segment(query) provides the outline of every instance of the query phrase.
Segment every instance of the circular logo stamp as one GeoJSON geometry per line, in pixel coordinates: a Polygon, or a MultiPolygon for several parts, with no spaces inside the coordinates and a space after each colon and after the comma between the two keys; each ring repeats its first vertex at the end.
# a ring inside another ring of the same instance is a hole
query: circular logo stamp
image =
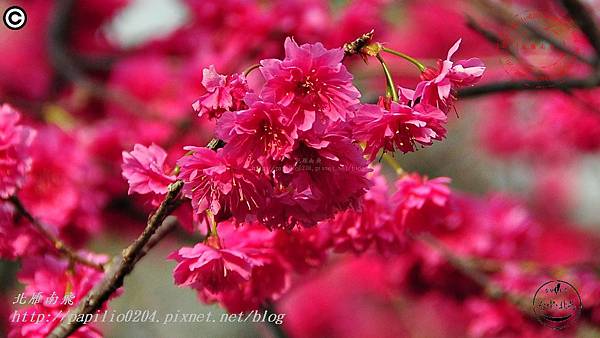
{"type": "Polygon", "coordinates": [[[533,299],[533,310],[536,317],[542,324],[548,327],[559,330],[564,328],[572,324],[579,318],[582,308],[582,302],[579,294],[573,285],[567,282],[558,280],[549,281],[540,286],[536,292],[533,299]]]}
{"type": "Polygon", "coordinates": [[[11,6],[4,11],[3,18],[4,23],[6,27],[12,30],[18,30],[24,27],[27,21],[27,15],[23,8],[16,6],[11,6]]]}
{"type": "Polygon", "coordinates": [[[511,55],[502,56],[500,60],[506,72],[512,76],[520,77],[532,75],[532,68],[541,73],[554,76],[565,76],[576,60],[558,50],[549,43],[541,39],[537,39],[530,34],[524,33],[524,25],[535,26],[542,32],[561,44],[567,46],[566,42],[571,41],[577,29],[570,21],[557,15],[540,13],[535,11],[528,11],[515,16],[512,24],[500,34],[501,42],[500,49],[513,49],[519,56],[520,60],[511,55]]]}

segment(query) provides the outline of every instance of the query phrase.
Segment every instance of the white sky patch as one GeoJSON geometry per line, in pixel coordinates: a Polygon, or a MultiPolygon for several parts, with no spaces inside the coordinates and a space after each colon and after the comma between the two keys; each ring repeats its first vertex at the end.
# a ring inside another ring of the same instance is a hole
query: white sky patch
{"type": "Polygon", "coordinates": [[[167,35],[181,26],[186,23],[189,17],[187,7],[178,0],[134,0],[118,14],[106,28],[107,36],[116,44],[123,47],[132,47],[143,43],[151,38],[159,38],[167,35]]]}

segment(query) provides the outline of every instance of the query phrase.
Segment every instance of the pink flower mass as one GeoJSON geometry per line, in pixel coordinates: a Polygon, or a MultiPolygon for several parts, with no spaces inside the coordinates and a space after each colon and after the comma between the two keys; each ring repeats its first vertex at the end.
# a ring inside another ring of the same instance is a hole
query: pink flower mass
{"type": "Polygon", "coordinates": [[[33,129],[26,126],[19,125],[20,115],[15,109],[5,103],[0,108],[0,171],[1,175],[0,184],[0,198],[7,198],[15,193],[17,189],[22,187],[25,181],[25,176],[31,168],[32,159],[29,154],[29,149],[36,133],[33,129]]]}
{"type": "Polygon", "coordinates": [[[163,195],[167,193],[168,185],[175,181],[175,177],[167,173],[167,168],[165,162],[168,154],[160,147],[154,144],[146,147],[136,144],[132,152],[122,152],[123,160],[123,177],[128,180],[129,186],[129,194],[135,192],[140,194],[155,193],[153,194],[163,195]]]}
{"type": "Polygon", "coordinates": [[[600,337],[600,245],[597,172],[600,143],[600,22],[594,1],[448,1],[189,0],[158,2],[82,0],[76,1],[17,0],[9,6],[18,6],[28,15],[23,27],[10,26],[20,15],[7,13],[0,35],[4,52],[0,62],[0,337],[17,338],[187,337],[208,336],[238,337],[443,338],[600,337]],[[560,289],[542,289],[546,282],[560,283],[560,289]]]}
{"type": "Polygon", "coordinates": [[[260,95],[263,100],[280,104],[290,108],[292,122],[301,130],[309,130],[315,122],[319,125],[340,120],[345,121],[351,114],[351,107],[359,103],[360,93],[352,84],[352,76],[341,62],[345,53],[340,49],[327,50],[321,43],[298,45],[293,39],[288,37],[285,41],[285,56],[284,60],[270,59],[261,61],[261,72],[266,81],[260,95]]]}
{"type": "Polygon", "coordinates": [[[207,116],[210,118],[218,118],[226,111],[237,110],[242,108],[246,105],[243,100],[248,91],[248,87],[245,78],[239,74],[227,76],[221,75],[216,72],[215,68],[212,64],[210,67],[203,70],[202,84],[204,92],[197,101],[192,104],[194,110],[198,112],[198,117],[207,116]]]}

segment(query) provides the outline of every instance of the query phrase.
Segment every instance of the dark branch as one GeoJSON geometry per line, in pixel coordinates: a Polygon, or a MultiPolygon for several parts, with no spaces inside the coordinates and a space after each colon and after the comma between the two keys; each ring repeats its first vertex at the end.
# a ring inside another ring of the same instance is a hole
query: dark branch
{"type": "Polygon", "coordinates": [[[146,118],[158,118],[162,115],[158,112],[148,108],[143,102],[136,97],[131,95],[127,92],[107,87],[103,84],[94,80],[77,67],[77,56],[69,49],[68,40],[69,25],[74,2],[73,0],[60,0],[56,1],[48,32],[47,47],[50,61],[57,74],[66,80],[82,88],[95,97],[112,102],[133,113],[138,114],[146,118]]]}
{"type": "Polygon", "coordinates": [[[53,338],[66,338],[85,323],[78,321],[71,321],[70,318],[75,318],[79,315],[91,314],[98,310],[110,297],[113,293],[123,285],[124,279],[133,269],[135,265],[144,254],[149,250],[148,246],[156,244],[162,237],[158,238],[154,236],[163,236],[157,230],[164,224],[165,220],[179,205],[181,201],[180,196],[180,192],[183,186],[183,181],[177,181],[169,186],[169,191],[164,200],[149,219],[146,227],[140,236],[119,255],[114,258],[109,268],[102,281],[95,286],[78,305],[67,314],[56,328],[51,333],[48,337],[53,338]]]}
{"type": "Polygon", "coordinates": [[[500,4],[492,2],[488,0],[473,0],[477,5],[488,13],[499,22],[506,25],[515,26],[520,28],[528,33],[533,37],[546,42],[552,46],[557,50],[582,62],[590,65],[594,65],[594,61],[576,52],[551,35],[546,33],[545,31],[532,23],[521,20],[506,8],[500,4]]]}
{"type": "Polygon", "coordinates": [[[103,265],[92,261],[80,255],[73,249],[61,240],[50,231],[47,226],[34,217],[25,207],[17,196],[12,196],[9,200],[19,214],[26,218],[40,234],[45,239],[61,254],[73,262],[79,263],[96,269],[101,271],[105,270],[103,265]]]}
{"type": "Polygon", "coordinates": [[[458,90],[458,96],[461,98],[468,98],[481,96],[485,95],[505,92],[524,91],[560,90],[581,89],[588,89],[600,86],[600,79],[594,75],[588,78],[566,78],[554,80],[522,80],[495,82],[471,87],[463,88],[458,90]]]}
{"type": "Polygon", "coordinates": [[[476,283],[482,288],[487,296],[493,299],[504,299],[508,301],[516,307],[524,314],[532,318],[535,316],[529,304],[529,300],[517,294],[508,291],[500,287],[483,272],[478,269],[470,260],[456,255],[440,241],[429,233],[417,236],[410,236],[424,243],[435,250],[443,256],[449,264],[476,283]]]}
{"type": "Polygon", "coordinates": [[[586,37],[596,54],[595,62],[596,66],[600,65],[599,61],[600,51],[600,33],[594,19],[591,15],[592,11],[584,5],[578,0],[561,0],[562,5],[567,11],[575,23],[586,37]]]}

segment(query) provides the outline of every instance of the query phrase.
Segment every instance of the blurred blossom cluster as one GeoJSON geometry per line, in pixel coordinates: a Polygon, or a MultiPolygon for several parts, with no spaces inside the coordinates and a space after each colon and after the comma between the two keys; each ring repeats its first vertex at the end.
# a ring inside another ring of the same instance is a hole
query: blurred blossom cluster
{"type": "MultiPolygon", "coordinates": [[[[326,1],[182,0],[188,18],[173,30],[131,46],[120,45],[106,33],[131,3],[127,0],[29,1],[14,1],[28,12],[27,26],[17,32],[0,27],[3,54],[0,65],[0,259],[20,263],[15,277],[28,295],[76,294],[72,304],[53,304],[43,297],[37,304],[8,306],[17,289],[0,287],[0,336],[37,338],[47,336],[61,322],[14,322],[6,318],[33,311],[61,318],[106,276],[109,256],[88,251],[89,244],[118,237],[133,238],[169,196],[175,183],[184,183],[173,214],[178,219],[177,238],[185,237],[185,244],[169,240],[173,284],[192,289],[201,303],[218,304],[232,314],[268,308],[287,315],[282,330],[291,337],[558,337],[600,333],[600,278],[595,253],[600,243],[595,232],[582,230],[573,218],[575,169],[585,158],[595,156],[600,148],[600,114],[596,89],[502,92],[467,103],[460,91],[496,81],[538,79],[534,61],[518,71],[502,62],[504,52],[466,25],[465,13],[480,19],[487,12],[464,1],[326,1]],[[426,153],[462,130],[452,127],[457,116],[475,122],[470,128],[480,152],[498,161],[516,161],[532,173],[530,190],[519,196],[491,189],[482,195],[460,190],[443,171],[445,163],[436,160],[433,170],[408,170],[400,167],[407,153],[426,153]],[[528,309],[536,289],[546,281],[567,280],[579,290],[584,306],[576,325],[558,332],[540,325],[528,309]]],[[[524,1],[491,1],[510,11],[534,11],[544,18],[569,19],[561,5],[524,1]]],[[[564,44],[587,55],[594,52],[582,32],[573,29],[564,44]]],[[[542,74],[544,79],[586,75],[587,68],[573,60],[569,67],[542,74]]],[[[103,338],[102,328],[93,323],[78,328],[72,337],[103,338]]],[[[111,294],[110,300],[128,291],[126,286],[111,294]]],[[[491,29],[502,30],[501,23],[489,21],[491,29]]],[[[544,57],[554,59],[559,51],[549,50],[544,57]]],[[[504,45],[521,46],[521,42],[509,40],[504,45]]]]}

